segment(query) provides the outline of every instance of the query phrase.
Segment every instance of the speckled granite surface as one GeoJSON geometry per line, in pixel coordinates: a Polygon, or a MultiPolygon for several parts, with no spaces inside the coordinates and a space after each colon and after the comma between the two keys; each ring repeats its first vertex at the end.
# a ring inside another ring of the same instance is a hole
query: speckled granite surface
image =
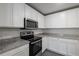
{"type": "Polygon", "coordinates": [[[38,33],[40,34],[36,34],[36,36],[44,37],[45,36],[58,38],[68,39],[72,39],[79,40],[79,35],[75,35],[67,34],[63,34],[51,33],[38,33]]]}
{"type": "Polygon", "coordinates": [[[3,53],[11,50],[17,48],[26,44],[30,44],[28,43],[30,42],[22,39],[19,38],[21,37],[17,37],[9,39],[4,39],[0,40],[0,54],[2,54],[3,53]]]}

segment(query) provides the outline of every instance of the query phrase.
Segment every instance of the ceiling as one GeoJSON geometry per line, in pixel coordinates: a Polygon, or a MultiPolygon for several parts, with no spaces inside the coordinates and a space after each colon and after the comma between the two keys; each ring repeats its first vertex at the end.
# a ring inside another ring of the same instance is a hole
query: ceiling
{"type": "Polygon", "coordinates": [[[77,7],[79,7],[79,3],[28,3],[28,5],[29,5],[43,14],[46,15],[57,12],[69,9],[77,7]]]}

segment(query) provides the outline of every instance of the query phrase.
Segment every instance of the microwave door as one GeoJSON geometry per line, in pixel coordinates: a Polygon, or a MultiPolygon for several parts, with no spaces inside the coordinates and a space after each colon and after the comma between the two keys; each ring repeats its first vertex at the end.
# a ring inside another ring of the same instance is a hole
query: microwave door
{"type": "Polygon", "coordinates": [[[32,21],[31,23],[31,21],[27,21],[27,28],[31,28],[32,21]]]}
{"type": "Polygon", "coordinates": [[[25,28],[37,28],[38,26],[38,22],[31,20],[25,20],[25,22],[24,23],[26,24],[24,24],[25,28]]]}
{"type": "Polygon", "coordinates": [[[35,27],[38,28],[38,22],[36,22],[35,27]]]}
{"type": "Polygon", "coordinates": [[[31,22],[30,26],[31,24],[31,28],[34,28],[34,22],[31,22]]]}
{"type": "Polygon", "coordinates": [[[31,22],[30,26],[31,24],[31,28],[35,28],[35,22],[31,22]]]}

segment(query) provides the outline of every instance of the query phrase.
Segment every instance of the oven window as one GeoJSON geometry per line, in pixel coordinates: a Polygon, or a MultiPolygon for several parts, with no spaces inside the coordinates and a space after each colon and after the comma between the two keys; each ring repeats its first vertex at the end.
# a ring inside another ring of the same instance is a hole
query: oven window
{"type": "Polygon", "coordinates": [[[30,49],[30,53],[31,55],[35,55],[42,50],[42,40],[40,40],[40,41],[30,45],[31,46],[30,49]]]}

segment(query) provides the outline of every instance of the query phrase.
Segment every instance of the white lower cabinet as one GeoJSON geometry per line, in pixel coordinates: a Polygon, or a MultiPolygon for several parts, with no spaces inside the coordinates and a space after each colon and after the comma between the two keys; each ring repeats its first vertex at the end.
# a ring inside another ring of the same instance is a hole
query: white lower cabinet
{"type": "Polygon", "coordinates": [[[65,55],[74,56],[79,56],[79,40],[72,39],[68,39],[58,38],[49,37],[47,43],[48,41],[48,45],[47,49],[48,49],[55,52],[65,55]]]}
{"type": "Polygon", "coordinates": [[[47,47],[47,39],[48,38],[44,37],[42,39],[42,52],[44,52],[47,47]]]}
{"type": "Polygon", "coordinates": [[[29,44],[22,46],[14,49],[10,51],[6,52],[2,54],[0,54],[0,56],[29,56],[29,44]]]}
{"type": "Polygon", "coordinates": [[[79,56],[79,41],[77,40],[68,40],[67,45],[67,49],[68,55],[75,56],[79,56]]]}
{"type": "Polygon", "coordinates": [[[50,37],[49,37],[48,41],[49,39],[48,48],[49,50],[54,51],[61,54],[66,55],[67,55],[66,44],[66,42],[58,38],[54,38],[50,37]]]}
{"type": "Polygon", "coordinates": [[[54,51],[57,51],[57,38],[48,37],[48,45],[47,49],[54,51]]]}
{"type": "Polygon", "coordinates": [[[28,48],[21,51],[13,55],[16,56],[29,56],[29,50],[28,52],[29,48],[28,46],[28,48]]]}
{"type": "Polygon", "coordinates": [[[63,39],[59,38],[58,40],[59,44],[57,45],[59,45],[59,49],[58,50],[60,54],[67,55],[67,43],[66,39],[63,39]]]}

